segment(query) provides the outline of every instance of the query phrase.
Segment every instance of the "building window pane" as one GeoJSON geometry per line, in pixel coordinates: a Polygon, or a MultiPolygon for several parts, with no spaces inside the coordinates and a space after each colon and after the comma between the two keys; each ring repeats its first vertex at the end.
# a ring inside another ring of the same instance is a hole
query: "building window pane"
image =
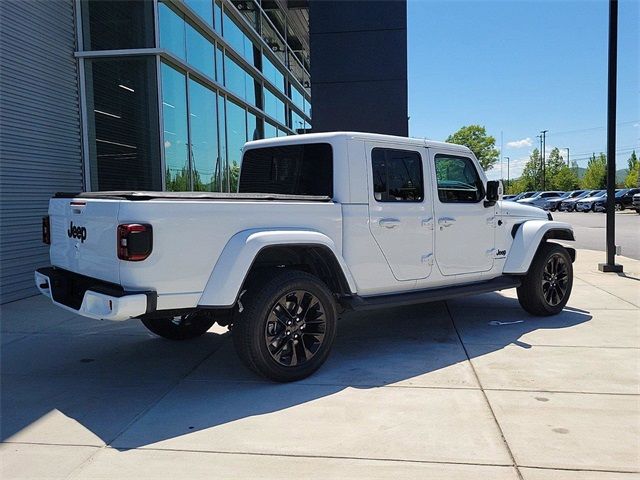
{"type": "Polygon", "coordinates": [[[224,11],[223,20],[223,35],[226,41],[232,46],[235,51],[244,57],[247,61],[253,65],[255,65],[255,58],[253,44],[251,40],[242,30],[228,14],[224,11]]]}
{"type": "Polygon", "coordinates": [[[222,49],[218,48],[216,50],[216,81],[224,86],[224,55],[222,49]]]}
{"type": "Polygon", "coordinates": [[[311,104],[310,101],[305,98],[304,107],[304,111],[307,116],[311,118],[312,116],[311,104]]]}
{"type": "Polygon", "coordinates": [[[187,25],[186,39],[187,47],[187,62],[200,71],[213,79],[215,76],[214,53],[215,49],[214,45],[195,29],[191,26],[187,25]]]}
{"type": "Polygon", "coordinates": [[[190,125],[193,186],[193,191],[220,191],[220,163],[218,159],[217,104],[217,97],[215,93],[194,80],[189,80],[189,111],[190,125]]]}
{"type": "Polygon", "coordinates": [[[204,20],[211,26],[213,26],[213,4],[212,0],[184,0],[187,5],[204,20]]]}
{"type": "Polygon", "coordinates": [[[247,135],[248,141],[263,139],[262,128],[263,121],[259,118],[252,114],[248,112],[247,115],[247,135]]]}
{"type": "Polygon", "coordinates": [[[259,98],[259,86],[252,76],[227,55],[225,58],[225,85],[232,92],[252,105],[257,106],[256,100],[259,98]]]}
{"type": "Polygon", "coordinates": [[[160,47],[169,51],[181,59],[186,60],[185,34],[185,23],[183,18],[177,14],[169,7],[163,3],[159,3],[159,10],[160,47]]]}
{"type": "Polygon", "coordinates": [[[232,192],[237,191],[237,175],[234,173],[239,169],[242,153],[242,149],[247,140],[246,117],[246,111],[240,106],[230,101],[226,102],[227,112],[227,136],[228,158],[230,173],[230,188],[232,192]]]}
{"type": "Polygon", "coordinates": [[[84,50],[98,50],[144,48],[154,47],[153,2],[110,1],[96,0],[83,0],[81,6],[84,50]]]}
{"type": "Polygon", "coordinates": [[[184,74],[163,63],[161,67],[162,95],[164,131],[165,173],[166,191],[181,191],[190,190],[188,151],[187,108],[186,103],[186,78],[184,74]]]}
{"type": "Polygon", "coordinates": [[[286,119],[285,112],[285,104],[274,94],[266,88],[264,91],[264,109],[265,113],[274,119],[283,124],[285,124],[286,119]]]}
{"type": "Polygon", "coordinates": [[[268,122],[264,121],[264,138],[276,138],[278,135],[278,131],[276,127],[268,122]]]}
{"type": "Polygon", "coordinates": [[[262,57],[262,71],[264,76],[268,80],[277,88],[282,92],[285,93],[285,77],[275,65],[263,54],[262,57]]]}
{"type": "Polygon", "coordinates": [[[87,106],[91,184],[92,190],[161,190],[161,186],[156,77],[156,65],[154,57],[140,57],[136,58],[100,59],[85,60],[86,72],[87,106]]]}
{"type": "Polygon", "coordinates": [[[222,8],[220,2],[216,0],[214,4],[214,27],[217,32],[222,35],[222,8]]]}
{"type": "Polygon", "coordinates": [[[227,150],[226,127],[225,98],[221,96],[218,96],[218,118],[219,148],[219,154],[221,163],[222,177],[222,191],[228,191],[229,181],[229,174],[227,150]]]}
{"type": "Polygon", "coordinates": [[[291,98],[293,102],[299,109],[304,111],[304,98],[303,94],[299,91],[298,92],[297,88],[292,85],[291,88],[291,98]]]}
{"type": "Polygon", "coordinates": [[[278,129],[278,137],[284,137],[289,135],[290,134],[286,131],[281,129],[278,129]]]}
{"type": "Polygon", "coordinates": [[[305,133],[305,122],[302,117],[292,110],[291,113],[292,120],[291,127],[295,132],[300,134],[305,133]]]}

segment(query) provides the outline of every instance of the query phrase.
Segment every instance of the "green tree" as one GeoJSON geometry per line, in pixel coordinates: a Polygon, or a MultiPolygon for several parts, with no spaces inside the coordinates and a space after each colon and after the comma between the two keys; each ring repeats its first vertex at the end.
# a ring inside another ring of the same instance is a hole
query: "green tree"
{"type": "Polygon", "coordinates": [[[487,135],[485,127],[478,125],[464,126],[445,140],[448,142],[467,146],[476,156],[484,170],[490,170],[498,162],[499,152],[495,147],[495,138],[491,136],[487,135]]]}
{"type": "Polygon", "coordinates": [[[628,160],[628,173],[625,179],[624,184],[625,188],[631,188],[640,187],[640,162],[637,157],[635,149],[628,160]]]}
{"type": "Polygon", "coordinates": [[[538,189],[540,185],[540,171],[541,167],[539,150],[536,148],[531,153],[529,159],[525,165],[521,176],[517,181],[517,186],[520,191],[529,191],[538,189]]]}
{"type": "Polygon", "coordinates": [[[567,191],[577,189],[579,185],[579,180],[574,168],[570,168],[565,162],[558,148],[554,148],[550,153],[547,161],[546,172],[546,188],[553,190],[558,190],[567,191]]]}
{"type": "Polygon", "coordinates": [[[607,162],[605,154],[601,153],[596,157],[595,153],[594,153],[588,163],[586,171],[582,181],[582,187],[585,189],[604,189],[606,186],[606,172],[607,162]]]}
{"type": "Polygon", "coordinates": [[[237,192],[238,190],[238,184],[240,171],[240,167],[236,161],[233,161],[232,166],[231,164],[229,175],[230,173],[230,191],[233,192],[237,192]]]}

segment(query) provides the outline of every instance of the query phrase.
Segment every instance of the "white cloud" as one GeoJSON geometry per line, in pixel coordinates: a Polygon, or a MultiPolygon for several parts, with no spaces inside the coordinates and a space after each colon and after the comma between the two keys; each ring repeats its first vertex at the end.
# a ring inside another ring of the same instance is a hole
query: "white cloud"
{"type": "Polygon", "coordinates": [[[634,123],[633,126],[635,128],[640,128],[640,122],[638,123],[634,123]]]}
{"type": "Polygon", "coordinates": [[[512,148],[518,149],[521,148],[530,147],[532,146],[532,142],[531,138],[528,137],[523,139],[519,140],[512,141],[507,143],[507,147],[512,148]]]}

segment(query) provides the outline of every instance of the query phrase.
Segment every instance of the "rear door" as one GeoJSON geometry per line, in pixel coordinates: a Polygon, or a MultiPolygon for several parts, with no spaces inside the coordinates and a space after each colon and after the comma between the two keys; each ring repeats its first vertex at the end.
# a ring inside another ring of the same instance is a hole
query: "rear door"
{"type": "Polygon", "coordinates": [[[434,168],[433,174],[436,179],[437,196],[434,200],[435,208],[435,251],[436,261],[443,275],[453,275],[483,272],[491,269],[496,255],[495,246],[496,206],[484,207],[485,192],[484,179],[479,172],[479,164],[470,156],[436,150],[429,148],[434,168]]]}
{"type": "Polygon", "coordinates": [[[50,257],[53,265],[66,270],[114,283],[119,283],[119,262],[116,249],[119,200],[55,198],[50,201],[49,209],[51,233],[50,257]]]}
{"type": "Polygon", "coordinates": [[[366,146],[367,156],[367,170],[369,178],[369,212],[370,218],[369,227],[374,238],[386,259],[396,279],[401,281],[421,279],[429,276],[433,259],[433,229],[431,189],[426,180],[425,169],[426,149],[418,146],[397,145],[386,143],[368,142],[366,146]]]}

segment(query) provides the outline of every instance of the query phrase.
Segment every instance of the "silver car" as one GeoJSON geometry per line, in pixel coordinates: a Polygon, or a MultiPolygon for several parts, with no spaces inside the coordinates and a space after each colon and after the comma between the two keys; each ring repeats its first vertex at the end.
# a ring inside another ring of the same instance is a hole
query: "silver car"
{"type": "Polygon", "coordinates": [[[535,195],[525,199],[518,200],[518,202],[527,205],[534,206],[539,208],[543,208],[544,204],[551,198],[556,198],[561,196],[566,192],[560,191],[543,191],[539,192],[535,195]]]}

